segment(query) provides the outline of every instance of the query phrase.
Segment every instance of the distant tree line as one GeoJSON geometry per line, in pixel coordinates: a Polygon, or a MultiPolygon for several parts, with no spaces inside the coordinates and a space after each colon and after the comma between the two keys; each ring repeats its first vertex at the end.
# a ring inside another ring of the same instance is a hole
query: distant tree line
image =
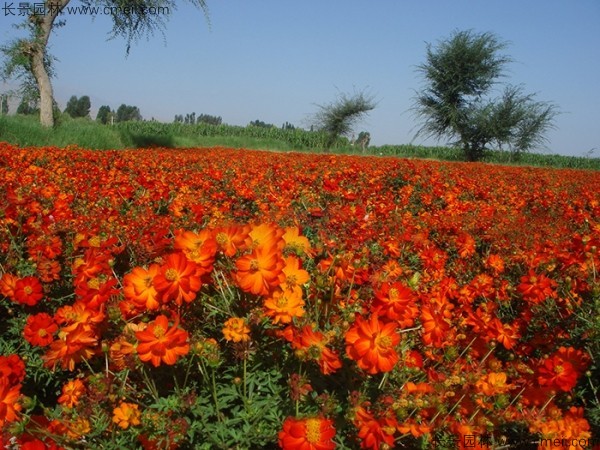
{"type": "Polygon", "coordinates": [[[196,113],[192,112],[184,115],[175,115],[174,121],[175,123],[194,124],[204,123],[212,125],[222,125],[222,116],[215,116],[207,114],[201,114],[196,117],[196,113]]]}

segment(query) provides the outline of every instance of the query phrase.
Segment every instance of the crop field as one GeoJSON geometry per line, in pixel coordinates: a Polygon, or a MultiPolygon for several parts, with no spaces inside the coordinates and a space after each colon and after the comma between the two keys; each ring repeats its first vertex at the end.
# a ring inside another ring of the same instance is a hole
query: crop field
{"type": "Polygon", "coordinates": [[[340,449],[484,449],[591,448],[600,431],[600,273],[600,172],[365,156],[252,151],[223,148],[151,149],[91,151],[74,147],[20,147],[0,142],[0,443],[10,449],[340,449]]]}

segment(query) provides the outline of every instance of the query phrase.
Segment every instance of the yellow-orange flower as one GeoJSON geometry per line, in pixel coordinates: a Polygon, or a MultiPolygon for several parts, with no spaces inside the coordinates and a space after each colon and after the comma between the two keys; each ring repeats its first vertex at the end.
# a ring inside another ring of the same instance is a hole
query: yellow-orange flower
{"type": "Polygon", "coordinates": [[[141,361],[150,361],[154,367],[158,367],[163,362],[168,365],[174,365],[179,357],[186,355],[189,351],[188,334],[185,330],[178,328],[178,319],[170,328],[168,318],[164,315],[160,315],[143,330],[135,333],[138,340],[137,352],[141,361]]]}
{"type": "Polygon", "coordinates": [[[274,324],[287,324],[291,322],[294,317],[302,317],[305,312],[303,308],[305,304],[298,292],[299,291],[281,290],[278,289],[273,292],[272,296],[266,299],[264,303],[265,313],[267,316],[272,318],[274,324]]]}
{"type": "Polygon", "coordinates": [[[280,277],[284,264],[276,247],[261,247],[256,249],[250,254],[239,258],[236,262],[237,271],[236,278],[240,286],[244,291],[259,295],[267,295],[270,289],[280,284],[280,277]]]}
{"type": "Polygon", "coordinates": [[[141,424],[141,414],[137,404],[129,403],[125,402],[121,402],[120,405],[113,410],[113,422],[117,424],[120,428],[125,429],[129,428],[131,426],[136,426],[141,424]]]}
{"type": "Polygon", "coordinates": [[[295,291],[301,295],[301,286],[308,282],[310,277],[307,271],[300,268],[301,262],[296,256],[290,256],[285,259],[285,265],[282,270],[284,278],[282,282],[286,290],[295,291]]]}
{"type": "Polygon", "coordinates": [[[243,318],[232,317],[226,321],[222,330],[224,336],[227,341],[240,342],[245,342],[250,340],[250,329],[245,319],[243,318]]]}
{"type": "Polygon", "coordinates": [[[74,379],[69,381],[63,385],[62,390],[62,394],[58,398],[57,402],[67,408],[71,408],[78,405],[81,396],[85,394],[86,390],[85,386],[82,381],[78,379],[74,379]]]}
{"type": "Polygon", "coordinates": [[[282,237],[285,243],[284,249],[289,249],[300,255],[304,254],[311,255],[312,249],[309,241],[306,237],[301,235],[298,227],[289,227],[285,228],[285,232],[282,237]]]}
{"type": "Polygon", "coordinates": [[[276,247],[283,248],[284,242],[281,238],[285,232],[274,224],[262,224],[260,225],[253,226],[247,238],[248,246],[254,249],[266,247],[269,248],[276,247]]]}
{"type": "Polygon", "coordinates": [[[510,384],[506,384],[507,378],[506,373],[502,372],[497,373],[493,372],[487,374],[476,382],[475,386],[479,392],[487,396],[492,396],[505,393],[514,387],[510,384]]]}
{"type": "Polygon", "coordinates": [[[355,360],[360,368],[371,374],[391,371],[400,358],[395,349],[400,341],[400,335],[396,332],[397,328],[396,324],[392,322],[385,323],[378,320],[377,316],[373,315],[368,321],[359,316],[353,325],[346,333],[346,352],[351,359],[355,360]]]}

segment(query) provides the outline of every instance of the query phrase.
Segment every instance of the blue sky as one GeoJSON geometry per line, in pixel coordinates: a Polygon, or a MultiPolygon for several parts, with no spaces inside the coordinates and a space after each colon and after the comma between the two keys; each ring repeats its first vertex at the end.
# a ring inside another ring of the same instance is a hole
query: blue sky
{"type": "MultiPolygon", "coordinates": [[[[600,0],[382,0],[368,2],[364,0],[207,0],[210,13],[210,28],[201,12],[182,1],[168,22],[163,36],[159,33],[134,45],[126,58],[123,39],[107,40],[111,25],[108,16],[69,16],[65,27],[58,29],[51,38],[51,50],[56,59],[55,95],[62,108],[71,95],[90,95],[93,112],[104,103],[116,109],[122,103],[138,106],[144,118],[171,122],[176,114],[195,112],[222,116],[225,123],[243,126],[256,119],[280,126],[287,121],[298,126],[306,126],[309,115],[317,110],[317,105],[333,101],[338,93],[365,89],[375,95],[379,105],[355,131],[368,130],[374,144],[435,143],[413,138],[419,124],[410,111],[415,91],[423,85],[415,67],[424,61],[427,42],[434,44],[457,30],[472,29],[478,32],[493,32],[510,44],[505,52],[515,60],[508,67],[506,82],[523,86],[527,93],[537,93],[537,99],[554,102],[562,111],[556,120],[557,129],[549,133],[548,151],[581,156],[595,147],[594,157],[600,155],[600,0]]],[[[0,43],[4,43],[18,34],[10,25],[17,21],[0,11],[0,43]]],[[[0,83],[0,91],[10,87],[0,83]]]]}

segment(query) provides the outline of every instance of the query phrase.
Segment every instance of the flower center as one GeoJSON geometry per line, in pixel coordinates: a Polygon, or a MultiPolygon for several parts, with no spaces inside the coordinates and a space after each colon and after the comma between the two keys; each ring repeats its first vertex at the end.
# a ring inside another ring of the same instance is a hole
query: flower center
{"type": "Polygon", "coordinates": [[[100,285],[100,280],[97,278],[91,278],[87,283],[87,284],[89,288],[98,290],[98,289],[100,285]]]}
{"type": "Polygon", "coordinates": [[[38,330],[38,336],[42,337],[42,338],[47,336],[47,331],[45,329],[42,329],[38,330]]]}
{"type": "Polygon", "coordinates": [[[556,374],[560,374],[564,372],[564,367],[562,365],[558,365],[554,367],[554,371],[556,374]]]}
{"type": "Polygon", "coordinates": [[[32,286],[25,286],[23,290],[24,290],[25,294],[30,295],[33,291],[34,290],[30,287],[32,286]]]}
{"type": "Polygon", "coordinates": [[[320,443],[321,434],[320,429],[320,421],[317,419],[308,419],[306,423],[306,438],[309,443],[314,444],[320,443]]]}
{"type": "Polygon", "coordinates": [[[398,290],[395,288],[391,288],[389,291],[389,296],[390,300],[396,300],[398,297],[398,290]]]}
{"type": "Polygon", "coordinates": [[[257,271],[259,268],[259,264],[257,260],[252,260],[250,263],[250,269],[254,271],[257,271]]]}
{"type": "Polygon", "coordinates": [[[215,239],[219,245],[223,245],[227,243],[228,241],[227,235],[225,233],[221,232],[217,234],[215,239]]]}
{"type": "Polygon", "coordinates": [[[176,280],[178,275],[178,274],[177,270],[173,268],[170,268],[166,270],[164,275],[166,280],[171,281],[171,282],[176,280]]]}
{"type": "Polygon", "coordinates": [[[165,334],[165,329],[162,327],[158,325],[154,328],[153,332],[154,336],[158,339],[161,339],[165,334]]]}
{"type": "Polygon", "coordinates": [[[383,348],[387,348],[391,346],[392,342],[392,339],[388,336],[380,336],[376,338],[375,342],[376,346],[383,348]]]}

